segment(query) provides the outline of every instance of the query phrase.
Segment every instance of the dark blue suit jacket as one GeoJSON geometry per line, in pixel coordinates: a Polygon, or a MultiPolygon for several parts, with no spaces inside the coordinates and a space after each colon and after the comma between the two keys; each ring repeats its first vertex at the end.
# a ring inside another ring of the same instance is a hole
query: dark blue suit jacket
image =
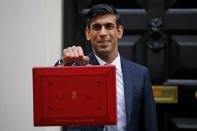
{"type": "MultiPolygon", "coordinates": [[[[126,121],[127,119],[126,127],[127,131],[157,131],[157,124],[156,113],[155,104],[154,102],[152,90],[151,83],[149,75],[147,68],[127,60],[121,56],[120,55],[123,75],[124,87],[125,98],[126,112],[126,121]]],[[[85,126],[81,127],[72,127],[67,130],[69,131],[103,131],[103,126],[85,126]]],[[[99,65],[98,61],[93,53],[92,52],[89,56],[90,61],[89,62],[90,64],[95,65],[99,65]]]]}

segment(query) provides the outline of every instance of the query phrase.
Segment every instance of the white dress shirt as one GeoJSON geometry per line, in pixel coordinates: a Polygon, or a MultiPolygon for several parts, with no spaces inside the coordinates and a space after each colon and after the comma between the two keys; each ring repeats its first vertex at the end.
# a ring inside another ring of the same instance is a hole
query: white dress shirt
{"type": "MultiPolygon", "coordinates": [[[[126,129],[126,113],[125,104],[124,87],[123,76],[122,72],[120,56],[119,53],[115,60],[111,63],[107,63],[97,56],[95,55],[100,65],[104,65],[108,64],[115,65],[116,67],[116,88],[117,104],[117,131],[125,131],[126,129]]],[[[110,125],[108,125],[104,127],[104,131],[109,131],[110,125]]]]}

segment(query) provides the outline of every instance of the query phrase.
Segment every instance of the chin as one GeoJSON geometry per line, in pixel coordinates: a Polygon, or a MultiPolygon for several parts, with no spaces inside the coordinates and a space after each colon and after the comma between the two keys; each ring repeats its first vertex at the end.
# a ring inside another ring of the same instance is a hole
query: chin
{"type": "Polygon", "coordinates": [[[96,52],[98,53],[97,54],[100,56],[106,56],[111,54],[111,50],[100,50],[96,52]]]}

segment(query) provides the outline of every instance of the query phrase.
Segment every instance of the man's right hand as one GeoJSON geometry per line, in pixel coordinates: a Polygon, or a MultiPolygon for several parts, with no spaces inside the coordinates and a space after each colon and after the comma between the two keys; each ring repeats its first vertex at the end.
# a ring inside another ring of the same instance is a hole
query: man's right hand
{"type": "Polygon", "coordinates": [[[74,46],[66,48],[63,50],[62,63],[77,62],[81,62],[88,63],[89,61],[89,57],[84,55],[83,49],[79,46],[74,46]]]}

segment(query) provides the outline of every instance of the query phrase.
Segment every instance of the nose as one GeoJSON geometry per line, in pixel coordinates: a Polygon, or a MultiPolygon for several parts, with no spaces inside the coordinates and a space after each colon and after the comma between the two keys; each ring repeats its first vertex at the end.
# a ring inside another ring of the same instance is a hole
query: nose
{"type": "Polygon", "coordinates": [[[102,26],[102,27],[99,34],[102,38],[103,37],[107,35],[107,31],[105,27],[106,26],[102,26]]]}

